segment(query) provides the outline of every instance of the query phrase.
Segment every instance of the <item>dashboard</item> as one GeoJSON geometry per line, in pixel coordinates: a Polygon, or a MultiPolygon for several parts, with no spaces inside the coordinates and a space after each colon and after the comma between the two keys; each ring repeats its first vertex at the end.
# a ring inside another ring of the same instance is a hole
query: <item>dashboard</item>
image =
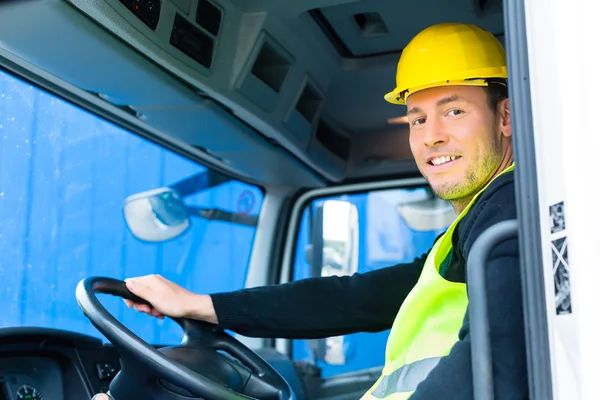
{"type": "MultiPolygon", "coordinates": [[[[0,400],[81,400],[90,399],[94,394],[108,391],[110,383],[120,370],[119,355],[111,344],[105,344],[98,338],[62,330],[43,328],[17,327],[15,328],[0,328],[0,400]]],[[[289,358],[273,349],[265,348],[256,352],[278,371],[289,384],[299,400],[306,399],[305,389],[297,369],[289,358]]]]}
{"type": "Polygon", "coordinates": [[[29,357],[9,357],[0,359],[0,374],[3,378],[3,388],[4,394],[0,396],[0,400],[24,399],[33,400],[40,400],[44,398],[51,399],[60,399],[64,398],[64,392],[62,382],[62,372],[59,364],[51,358],[47,358],[31,356],[29,357]]]}
{"type": "Polygon", "coordinates": [[[0,328],[0,400],[75,400],[90,399],[95,393],[107,391],[110,382],[120,369],[119,356],[113,347],[96,338],[66,331],[41,328],[0,328]]]}

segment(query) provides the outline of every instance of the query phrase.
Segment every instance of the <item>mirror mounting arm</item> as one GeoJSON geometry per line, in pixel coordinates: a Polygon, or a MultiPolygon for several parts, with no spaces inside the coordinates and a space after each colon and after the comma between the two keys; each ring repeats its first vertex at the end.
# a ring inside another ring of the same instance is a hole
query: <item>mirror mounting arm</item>
{"type": "Polygon", "coordinates": [[[202,172],[167,186],[179,193],[181,198],[192,195],[199,192],[225,183],[231,180],[231,179],[216,172],[210,170],[206,170],[202,172]]]}
{"type": "Polygon", "coordinates": [[[193,216],[208,220],[216,220],[254,227],[258,226],[258,216],[249,215],[234,213],[221,209],[215,208],[206,208],[191,206],[186,206],[186,209],[190,216],[193,216]]]}

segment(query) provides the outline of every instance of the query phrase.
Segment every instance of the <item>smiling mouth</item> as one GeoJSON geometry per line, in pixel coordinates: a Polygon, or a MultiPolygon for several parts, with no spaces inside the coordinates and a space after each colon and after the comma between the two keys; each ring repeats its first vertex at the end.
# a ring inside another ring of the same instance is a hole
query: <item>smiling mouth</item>
{"type": "Polygon", "coordinates": [[[461,158],[460,156],[440,156],[442,157],[438,157],[434,158],[428,162],[429,165],[438,166],[446,164],[452,162],[461,158]]]}

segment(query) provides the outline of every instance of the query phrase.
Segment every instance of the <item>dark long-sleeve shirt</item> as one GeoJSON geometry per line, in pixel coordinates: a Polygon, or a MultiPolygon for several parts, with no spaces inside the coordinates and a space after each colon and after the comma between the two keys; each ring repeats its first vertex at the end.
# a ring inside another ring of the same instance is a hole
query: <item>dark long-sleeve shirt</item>
{"type": "MultiPolygon", "coordinates": [[[[247,289],[228,293],[213,294],[212,298],[220,326],[247,336],[295,338],[319,338],[359,332],[377,332],[391,328],[400,306],[418,279],[426,258],[426,254],[410,263],[398,265],[366,273],[343,277],[314,278],[278,285],[247,289]]],[[[487,265],[487,285],[495,390],[497,400],[527,398],[527,375],[518,242],[516,238],[505,241],[493,251],[487,265]]],[[[443,268],[445,279],[466,283],[466,259],[474,242],[480,234],[495,223],[517,218],[514,191],[514,173],[510,172],[495,179],[464,218],[459,223],[453,235],[453,251],[443,268]]],[[[473,398],[471,359],[470,329],[467,309],[461,330],[457,334],[458,340],[450,352],[418,387],[410,400],[431,399],[464,400],[473,398]]]]}

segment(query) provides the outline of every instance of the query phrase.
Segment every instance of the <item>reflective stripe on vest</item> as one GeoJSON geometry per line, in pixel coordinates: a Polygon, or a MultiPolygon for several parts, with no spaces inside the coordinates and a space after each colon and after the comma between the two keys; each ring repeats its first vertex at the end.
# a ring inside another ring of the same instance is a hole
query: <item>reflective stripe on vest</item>
{"type": "Polygon", "coordinates": [[[419,383],[424,380],[440,361],[442,357],[434,357],[420,360],[407,364],[396,370],[389,375],[383,377],[379,384],[372,393],[375,398],[382,399],[396,392],[410,392],[414,391],[419,383]]]}
{"type": "MultiPolygon", "coordinates": [[[[404,400],[409,398],[416,389],[419,383],[425,379],[443,357],[447,355],[458,340],[458,334],[465,316],[468,300],[465,284],[446,280],[439,273],[439,268],[452,249],[452,235],[458,223],[468,212],[479,197],[487,188],[489,183],[476,195],[443,235],[435,242],[427,258],[418,281],[402,304],[391,329],[386,348],[386,360],[381,376],[369,391],[360,400],[404,400]]],[[[514,170],[514,163],[499,175],[514,170]]],[[[457,372],[468,374],[473,373],[469,370],[457,372]]]]}

